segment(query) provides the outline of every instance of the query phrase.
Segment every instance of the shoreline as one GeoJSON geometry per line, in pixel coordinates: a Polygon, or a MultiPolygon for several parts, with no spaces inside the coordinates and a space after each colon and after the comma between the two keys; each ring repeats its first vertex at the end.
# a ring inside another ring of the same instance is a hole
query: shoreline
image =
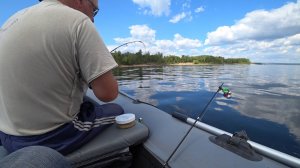
{"type": "Polygon", "coordinates": [[[175,66],[180,65],[178,66],[184,65],[182,66],[189,65],[187,66],[194,65],[213,65],[215,64],[203,63],[195,64],[191,62],[186,62],[188,63],[183,63],[169,64],[170,65],[174,65],[175,66]]]}
{"type": "MultiPolygon", "coordinates": [[[[158,66],[198,66],[213,65],[225,65],[223,64],[217,64],[207,63],[203,63],[195,64],[191,62],[187,62],[189,63],[184,63],[168,64],[144,64],[128,65],[120,65],[117,67],[143,67],[158,66]]],[[[237,65],[235,64],[227,64],[230,65],[237,65]]],[[[254,63],[249,63],[252,64],[254,63]]]]}

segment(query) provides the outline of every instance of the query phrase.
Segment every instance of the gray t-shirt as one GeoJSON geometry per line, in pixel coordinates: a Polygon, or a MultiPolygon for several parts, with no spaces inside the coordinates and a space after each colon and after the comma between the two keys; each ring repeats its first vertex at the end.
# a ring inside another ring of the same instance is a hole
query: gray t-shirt
{"type": "Polygon", "coordinates": [[[19,12],[10,18],[0,29],[0,131],[12,135],[23,135],[21,136],[42,134],[55,129],[67,122],[71,122],[78,112],[88,85],[93,80],[101,75],[117,66],[117,64],[106,47],[96,30],[95,26],[88,17],[81,12],[68,7],[55,0],[44,0],[43,2],[19,12]]]}

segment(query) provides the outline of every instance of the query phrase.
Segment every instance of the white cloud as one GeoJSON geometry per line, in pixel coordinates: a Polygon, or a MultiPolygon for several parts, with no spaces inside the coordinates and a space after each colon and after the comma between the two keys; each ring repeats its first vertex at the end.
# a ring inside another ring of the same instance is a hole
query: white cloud
{"type": "Polygon", "coordinates": [[[190,8],[191,4],[191,0],[185,0],[187,1],[182,4],[182,8],[183,10],[188,9],[190,8]]]}
{"type": "Polygon", "coordinates": [[[219,55],[228,58],[239,58],[237,57],[249,58],[253,62],[262,62],[293,63],[300,63],[299,44],[299,40],[300,34],[298,34],[293,36],[285,38],[278,39],[270,41],[266,41],[244,40],[238,43],[234,43],[226,45],[222,45],[206,46],[204,50],[203,49],[204,53],[214,55],[219,55]]]}
{"type": "Polygon", "coordinates": [[[189,49],[191,49],[201,47],[201,43],[200,40],[196,39],[191,39],[182,37],[181,35],[177,33],[177,34],[174,35],[174,39],[173,40],[178,48],[189,49]]]}
{"type": "Polygon", "coordinates": [[[182,13],[175,15],[171,20],[170,18],[169,22],[174,23],[176,23],[183,19],[187,16],[185,12],[182,12],[182,13]]]}
{"type": "Polygon", "coordinates": [[[173,18],[168,21],[172,23],[177,23],[182,20],[184,19],[186,21],[192,21],[193,17],[191,13],[191,11],[187,11],[189,12],[183,12],[174,16],[173,18]]]}
{"type": "Polygon", "coordinates": [[[203,11],[205,11],[204,7],[201,6],[195,9],[195,13],[205,12],[203,11]]]}
{"type": "Polygon", "coordinates": [[[300,47],[300,34],[296,34],[296,35],[288,37],[284,43],[286,45],[299,45],[299,49],[300,47]]]}
{"type": "Polygon", "coordinates": [[[140,8],[144,10],[144,14],[148,14],[156,16],[160,16],[164,14],[167,16],[168,16],[170,12],[171,0],[132,0],[134,3],[140,6],[140,8]]]}
{"type": "Polygon", "coordinates": [[[286,37],[300,33],[300,0],[296,3],[289,3],[277,9],[269,11],[263,10],[257,10],[246,14],[246,16],[235,24],[231,26],[222,26],[218,28],[214,31],[207,34],[207,39],[205,40],[205,44],[210,45],[215,45],[227,43],[235,43],[241,40],[254,40],[259,41],[268,40],[272,40],[286,37]]]}
{"type": "Polygon", "coordinates": [[[191,7],[191,0],[185,0],[185,1],[182,5],[182,12],[177,14],[177,15],[174,16],[168,21],[172,23],[177,23],[183,20],[188,21],[192,21],[193,19],[192,13],[190,9],[191,7]]]}
{"type": "Polygon", "coordinates": [[[195,50],[196,50],[202,46],[201,41],[197,39],[192,39],[186,38],[177,33],[176,35],[175,33],[173,40],[156,40],[155,44],[159,50],[159,52],[165,53],[167,55],[171,54],[172,55],[185,55],[192,50],[194,54],[195,50]],[[182,51],[180,52],[173,52],[175,51],[182,51]],[[185,51],[186,53],[184,53],[185,51]]]}
{"type": "MultiPolygon", "coordinates": [[[[146,25],[133,25],[129,27],[131,36],[126,38],[118,38],[120,37],[114,38],[114,39],[116,43],[120,45],[131,41],[141,41],[145,43],[145,45],[149,46],[156,42],[155,41],[156,31],[150,28],[146,25]]],[[[134,45],[122,46],[124,47],[120,48],[121,51],[136,52],[139,50],[144,50],[144,46],[143,45],[139,43],[135,43],[134,45]]],[[[107,47],[111,50],[114,49],[114,48],[119,45],[112,45],[110,46],[107,47]]]]}
{"type": "MultiPolygon", "coordinates": [[[[203,46],[201,41],[199,39],[195,39],[187,38],[178,33],[174,34],[173,39],[156,39],[156,31],[152,29],[146,25],[133,25],[129,27],[130,31],[130,37],[122,38],[115,38],[116,43],[120,45],[127,42],[136,40],[140,40],[144,42],[146,46],[146,50],[142,44],[133,44],[123,47],[118,50],[123,51],[136,52],[141,49],[144,52],[156,53],[159,52],[165,55],[191,55],[189,56],[197,55],[208,54],[216,56],[222,56],[226,58],[249,58],[253,62],[269,62],[300,63],[300,34],[299,34],[285,38],[278,39],[271,41],[265,41],[245,40],[238,43],[233,43],[229,45],[211,46],[203,46]]],[[[109,50],[115,48],[117,45],[108,46],[109,50]]]]}
{"type": "Polygon", "coordinates": [[[248,58],[253,62],[265,62],[300,63],[300,57],[299,53],[300,43],[300,2],[299,0],[295,3],[289,3],[279,8],[270,11],[262,10],[257,10],[246,14],[245,17],[238,21],[233,26],[220,26],[214,31],[208,33],[204,45],[205,43],[204,53],[214,55],[218,55],[226,57],[243,57],[248,58]]]}
{"type": "MultiPolygon", "coordinates": [[[[118,43],[121,44],[126,42],[135,40],[139,40],[143,41],[146,45],[146,47],[147,51],[142,51],[145,52],[155,53],[159,52],[163,53],[165,55],[190,55],[196,53],[202,45],[201,41],[198,39],[192,39],[184,37],[178,33],[174,35],[173,40],[160,40],[156,39],[156,31],[152,29],[146,25],[134,25],[129,27],[130,31],[131,37],[123,38],[117,38],[113,39],[118,43]]],[[[133,46],[127,46],[119,49],[122,51],[130,51],[135,52],[140,49],[145,49],[140,47],[139,49],[136,49],[136,46],[132,45],[133,46]]],[[[110,49],[116,47],[114,46],[108,46],[110,49]]]]}
{"type": "Polygon", "coordinates": [[[140,39],[144,41],[151,42],[152,42],[156,39],[155,38],[156,31],[150,28],[146,25],[134,25],[129,27],[131,36],[134,39],[140,39]]]}
{"type": "MultiPolygon", "coordinates": [[[[134,40],[142,40],[146,45],[147,51],[154,53],[160,52],[166,55],[191,55],[189,56],[206,54],[220,56],[227,58],[248,58],[253,62],[271,62],[294,63],[300,63],[300,0],[295,3],[289,3],[277,9],[268,11],[264,10],[256,10],[245,15],[245,17],[238,21],[234,25],[228,26],[221,26],[214,31],[207,34],[204,47],[199,39],[193,39],[185,37],[179,33],[175,34],[172,39],[158,39],[156,36],[156,31],[145,25],[134,25],[129,27],[130,31],[130,37],[122,38],[115,38],[115,41],[119,44],[134,40]]],[[[170,19],[175,23],[192,17],[190,12],[182,12],[186,15],[184,17],[179,15],[170,19]]],[[[141,45],[134,49],[130,46],[121,49],[120,50],[137,52],[140,49],[144,49],[141,45]]],[[[114,46],[108,46],[111,48],[114,46]]]]}

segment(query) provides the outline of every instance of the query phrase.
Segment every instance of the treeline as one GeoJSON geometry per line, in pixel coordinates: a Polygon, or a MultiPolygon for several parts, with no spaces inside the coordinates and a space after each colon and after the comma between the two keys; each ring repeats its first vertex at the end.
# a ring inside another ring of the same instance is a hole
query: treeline
{"type": "Polygon", "coordinates": [[[162,53],[153,54],[147,53],[143,54],[141,50],[139,52],[135,53],[131,53],[127,52],[125,53],[121,53],[120,51],[112,53],[113,56],[116,61],[119,65],[130,65],[147,64],[161,64],[161,65],[165,64],[165,61],[162,53]]]}
{"type": "Polygon", "coordinates": [[[203,64],[207,63],[210,64],[249,64],[251,63],[249,59],[243,58],[228,58],[226,59],[220,56],[203,55],[199,56],[165,56],[161,53],[152,54],[148,53],[143,54],[141,50],[136,53],[132,53],[126,52],[127,53],[116,52],[112,53],[113,56],[116,61],[119,65],[129,65],[150,64],[162,65],[169,64],[186,63],[203,64]]]}

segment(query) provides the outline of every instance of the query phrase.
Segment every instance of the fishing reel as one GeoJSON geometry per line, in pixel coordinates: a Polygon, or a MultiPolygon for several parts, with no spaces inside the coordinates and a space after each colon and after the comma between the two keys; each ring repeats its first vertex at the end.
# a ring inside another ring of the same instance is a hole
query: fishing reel
{"type": "Polygon", "coordinates": [[[224,87],[220,86],[219,89],[220,90],[223,92],[223,96],[226,98],[231,98],[231,94],[232,94],[230,90],[229,89],[229,88],[224,87]]]}

